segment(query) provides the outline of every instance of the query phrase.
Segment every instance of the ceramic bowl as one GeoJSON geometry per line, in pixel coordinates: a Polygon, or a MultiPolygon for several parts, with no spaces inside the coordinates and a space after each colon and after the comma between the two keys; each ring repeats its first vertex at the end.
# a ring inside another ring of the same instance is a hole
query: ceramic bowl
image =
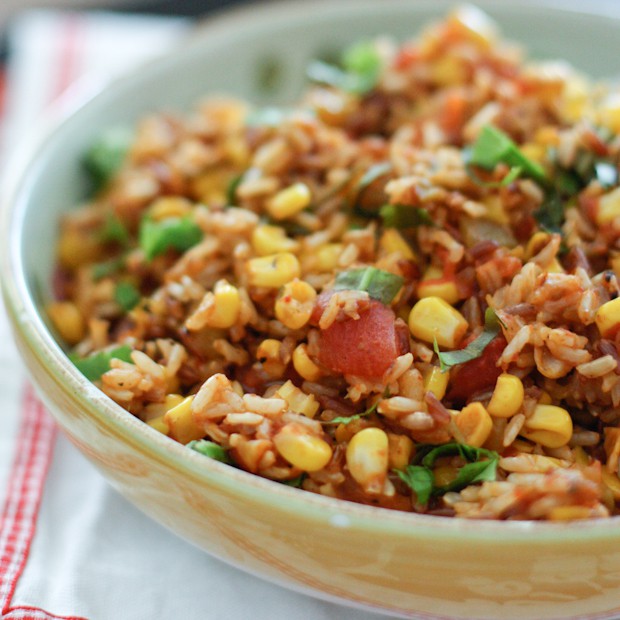
{"type": "MultiPolygon", "coordinates": [[[[252,8],[211,19],[178,51],[103,90],[36,142],[12,169],[3,188],[5,209],[1,247],[4,295],[19,347],[42,398],[72,442],[94,463],[113,486],[149,516],[212,555],[260,577],[325,599],[411,618],[541,618],[620,618],[620,522],[617,517],[603,521],[560,524],[451,520],[403,513],[333,500],[265,480],[201,456],[159,434],[105,397],[74,368],[48,329],[40,308],[49,295],[57,225],[60,214],[79,201],[85,190],[78,163],[80,155],[102,128],[132,122],[147,112],[167,108],[188,110],[191,102],[207,93],[224,92],[245,97],[258,104],[289,102],[301,91],[307,59],[327,50],[338,49],[359,38],[387,32],[404,39],[449,8],[446,2],[339,0],[327,2],[291,2],[252,8]],[[278,68],[268,93],[259,79],[266,63],[278,68]]],[[[607,13],[581,8],[582,2],[479,2],[500,23],[506,36],[523,43],[537,56],[565,58],[596,77],[620,71],[616,46],[620,35],[620,12],[613,2],[606,3],[607,13]]]]}

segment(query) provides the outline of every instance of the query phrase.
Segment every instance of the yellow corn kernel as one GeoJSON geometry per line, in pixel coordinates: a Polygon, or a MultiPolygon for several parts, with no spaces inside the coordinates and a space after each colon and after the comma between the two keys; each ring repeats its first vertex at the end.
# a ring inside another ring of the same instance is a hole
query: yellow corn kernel
{"type": "Polygon", "coordinates": [[[307,394],[297,387],[289,380],[277,389],[274,396],[282,398],[287,402],[291,411],[313,419],[319,408],[319,404],[313,394],[307,394]]]}
{"type": "Polygon", "coordinates": [[[203,430],[197,426],[192,417],[191,407],[194,397],[193,395],[187,397],[179,404],[173,407],[164,414],[164,422],[168,425],[170,437],[183,444],[186,444],[193,440],[201,439],[205,434],[203,430]]]}
{"type": "Polygon", "coordinates": [[[382,234],[379,241],[380,247],[387,253],[398,253],[405,259],[415,261],[417,260],[415,255],[411,247],[399,232],[399,231],[393,228],[387,228],[382,234]]]}
{"type": "Polygon", "coordinates": [[[280,252],[289,252],[296,253],[299,249],[299,243],[293,239],[288,237],[285,230],[281,226],[265,225],[259,225],[253,230],[251,243],[254,250],[259,256],[265,256],[280,252]]]}
{"type": "Polygon", "coordinates": [[[487,211],[485,218],[498,224],[503,225],[509,224],[509,218],[504,208],[503,202],[500,196],[496,194],[493,194],[484,199],[483,203],[486,207],[487,211]]]}
{"type": "Polygon", "coordinates": [[[217,203],[222,204],[226,204],[228,200],[227,193],[228,186],[231,182],[231,172],[225,168],[217,167],[203,172],[192,181],[192,192],[195,196],[199,197],[200,201],[206,204],[212,204],[217,203]]]}
{"type": "Polygon", "coordinates": [[[572,451],[576,465],[587,466],[590,464],[590,458],[583,448],[582,446],[577,446],[572,449],[572,451]]]}
{"type": "Polygon", "coordinates": [[[161,197],[154,201],[148,210],[150,218],[157,221],[160,221],[171,218],[179,218],[188,215],[191,211],[191,204],[187,199],[179,197],[171,197],[161,197]]]}
{"type": "Polygon", "coordinates": [[[319,247],[315,254],[315,270],[322,272],[327,272],[331,271],[337,267],[339,259],[344,249],[344,245],[340,243],[328,243],[319,247]]]}
{"type": "Polygon", "coordinates": [[[492,416],[502,418],[509,418],[516,414],[523,405],[524,397],[524,389],[522,381],[516,376],[506,373],[502,373],[498,378],[490,401],[487,406],[488,413],[492,416]]]}
{"type": "Polygon", "coordinates": [[[537,254],[548,244],[550,239],[550,235],[545,232],[540,231],[533,234],[527,244],[525,250],[525,258],[528,260],[537,254]]]}
{"type": "Polygon", "coordinates": [[[455,56],[450,56],[446,55],[438,58],[431,66],[431,79],[437,84],[441,86],[448,86],[461,83],[466,79],[466,70],[462,62],[455,56]]]}
{"type": "Polygon", "coordinates": [[[304,183],[298,182],[280,191],[267,202],[266,209],[271,216],[277,220],[282,220],[295,215],[307,207],[311,201],[311,192],[309,187],[304,183]]]}
{"type": "Polygon", "coordinates": [[[519,147],[521,151],[527,158],[539,163],[541,163],[544,161],[546,153],[546,148],[542,145],[531,142],[527,142],[519,147]]]}
{"type": "Polygon", "coordinates": [[[446,486],[452,483],[457,478],[459,470],[458,468],[450,465],[442,465],[434,468],[433,472],[433,476],[435,485],[439,487],[446,486]]]}
{"type": "Polygon", "coordinates": [[[462,437],[456,438],[461,442],[476,447],[481,447],[490,436],[493,426],[492,418],[483,405],[479,402],[472,402],[454,415],[453,420],[462,437]]]}
{"type": "Polygon", "coordinates": [[[240,294],[237,288],[223,279],[218,281],[214,286],[212,312],[208,315],[207,325],[214,328],[225,329],[232,327],[238,320],[241,307],[241,303],[240,294]]]}
{"type": "Polygon", "coordinates": [[[551,397],[549,393],[543,390],[542,389],[538,402],[538,404],[543,405],[551,405],[553,402],[551,397]]]}
{"type": "Polygon", "coordinates": [[[54,326],[63,340],[68,344],[73,345],[78,343],[85,337],[86,325],[81,313],[77,307],[73,302],[65,301],[53,302],[46,306],[46,311],[54,326]]]}
{"type": "Polygon", "coordinates": [[[618,324],[620,324],[620,296],[600,306],[595,316],[595,321],[601,335],[601,336],[605,337],[616,331],[618,324]]]}
{"type": "Polygon", "coordinates": [[[303,327],[309,320],[313,310],[315,300],[317,296],[316,290],[311,285],[304,281],[295,279],[284,285],[276,300],[274,308],[276,318],[287,327],[294,330],[303,327]]]}
{"type": "Polygon", "coordinates": [[[70,269],[76,269],[84,264],[97,261],[101,254],[101,245],[96,237],[91,234],[86,234],[72,228],[67,228],[62,231],[58,243],[57,254],[61,266],[70,269]]]}
{"type": "Polygon", "coordinates": [[[332,456],[331,446],[323,439],[311,434],[306,426],[298,423],[288,423],[273,437],[273,443],[280,454],[292,465],[303,471],[310,472],[318,471],[328,464],[332,456]]]}
{"type": "Polygon", "coordinates": [[[250,160],[250,153],[247,142],[240,135],[231,135],[225,139],[224,146],[224,151],[229,161],[237,168],[245,168],[250,160]]]}
{"type": "Polygon", "coordinates": [[[388,465],[390,469],[404,470],[406,468],[410,461],[414,451],[414,443],[408,436],[394,433],[387,433],[388,441],[388,465]]]}
{"type": "Polygon", "coordinates": [[[278,288],[283,285],[300,276],[301,271],[299,262],[294,254],[287,252],[278,253],[258,258],[254,258],[247,261],[246,265],[249,283],[253,286],[271,288],[278,288]]]}
{"type": "Polygon", "coordinates": [[[295,348],[292,356],[293,366],[297,373],[303,378],[308,381],[315,382],[323,375],[318,365],[313,362],[308,353],[306,344],[302,343],[295,348]]]}
{"type": "Polygon", "coordinates": [[[346,449],[346,459],[348,470],[355,481],[369,494],[378,494],[382,492],[387,475],[389,460],[389,443],[387,434],[382,429],[370,427],[360,431],[353,436],[346,449]]]}
{"type": "Polygon", "coordinates": [[[552,405],[544,405],[538,404],[535,408],[533,414],[525,420],[524,427],[520,434],[525,438],[540,444],[545,447],[552,448],[558,448],[567,444],[572,437],[573,427],[572,420],[568,412],[563,408],[552,405]]]}
{"type": "Polygon", "coordinates": [[[426,297],[418,301],[412,309],[408,319],[409,328],[413,336],[421,340],[431,343],[436,339],[438,344],[444,347],[453,348],[457,346],[467,330],[468,324],[465,318],[454,308],[444,300],[438,297],[426,297]]]}
{"type": "Polygon", "coordinates": [[[350,441],[353,436],[365,428],[376,427],[377,423],[370,417],[363,417],[361,418],[354,419],[346,423],[342,423],[338,425],[334,433],[335,438],[338,443],[342,444],[350,441]]]}
{"type": "Polygon", "coordinates": [[[620,500],[620,479],[616,473],[610,473],[607,469],[603,468],[601,471],[601,475],[603,483],[611,492],[615,500],[620,500]]]}
{"type": "Polygon", "coordinates": [[[434,266],[429,266],[423,276],[418,286],[417,293],[419,298],[436,297],[441,298],[449,304],[455,304],[459,299],[459,295],[454,278],[444,278],[442,270],[434,266]]]}
{"type": "Polygon", "coordinates": [[[591,508],[584,506],[558,506],[550,510],[549,519],[553,521],[562,521],[584,519],[592,518],[592,512],[591,508]]]}
{"type": "Polygon", "coordinates": [[[599,199],[598,208],[596,209],[595,216],[596,223],[600,226],[613,222],[616,218],[620,217],[620,188],[617,188],[603,195],[599,199]]]}
{"type": "Polygon", "coordinates": [[[443,373],[438,366],[431,366],[422,371],[424,390],[428,392],[432,392],[438,400],[441,400],[444,396],[446,392],[450,376],[449,371],[443,373]]]}
{"type": "Polygon", "coordinates": [[[286,365],[281,358],[281,350],[282,344],[280,341],[273,339],[264,339],[259,345],[256,352],[256,359],[261,362],[264,370],[273,378],[280,378],[286,369],[286,365]]]}
{"type": "Polygon", "coordinates": [[[161,415],[148,421],[147,424],[159,432],[165,435],[169,435],[170,430],[167,421],[166,423],[165,415],[161,415]]]}
{"type": "Polygon", "coordinates": [[[559,133],[557,127],[552,125],[548,125],[540,128],[536,130],[534,139],[536,143],[548,147],[556,147],[559,145],[560,141],[559,133]]]}
{"type": "Polygon", "coordinates": [[[616,133],[620,132],[620,93],[612,93],[605,98],[600,104],[598,108],[598,119],[600,124],[616,133]]]}

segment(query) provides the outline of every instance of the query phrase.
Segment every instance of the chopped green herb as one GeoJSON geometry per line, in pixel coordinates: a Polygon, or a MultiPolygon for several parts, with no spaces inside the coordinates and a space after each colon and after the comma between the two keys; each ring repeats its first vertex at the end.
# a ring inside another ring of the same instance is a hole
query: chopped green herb
{"type": "Polygon", "coordinates": [[[73,355],[69,356],[71,360],[84,376],[91,381],[95,381],[101,378],[102,375],[110,369],[110,361],[113,359],[119,359],[126,362],[132,362],[131,357],[132,349],[127,344],[113,349],[99,352],[84,358],[80,358],[73,355]]]}
{"type": "Polygon", "coordinates": [[[116,242],[123,246],[127,246],[130,239],[130,234],[123,222],[114,214],[110,213],[107,217],[103,226],[100,232],[100,239],[103,243],[110,242],[116,242]]]}
{"type": "Polygon", "coordinates": [[[434,349],[438,356],[440,364],[441,371],[444,372],[449,368],[455,365],[467,362],[480,357],[486,347],[500,332],[501,323],[497,315],[493,309],[488,308],[485,312],[485,322],[484,329],[478,337],[462,349],[452,351],[440,352],[436,339],[434,340],[434,349]]]}
{"type": "Polygon", "coordinates": [[[234,177],[230,182],[227,188],[226,195],[228,205],[232,206],[237,204],[237,200],[236,193],[239,186],[245,178],[243,173],[234,177]]]}
{"type": "Polygon", "coordinates": [[[115,300],[124,311],[128,312],[134,308],[139,302],[141,298],[141,294],[131,282],[121,281],[116,285],[115,294],[115,300]]]}
{"type": "Polygon", "coordinates": [[[565,215],[565,208],[564,203],[558,191],[547,191],[545,195],[544,199],[540,207],[532,214],[542,228],[546,231],[552,233],[561,233],[561,227],[564,221],[565,215]]]}
{"type": "Polygon", "coordinates": [[[133,137],[132,132],[125,128],[114,128],[102,134],[91,146],[84,155],[83,164],[92,181],[96,191],[102,188],[121,167],[127,155],[133,137]]]}
{"type": "Polygon", "coordinates": [[[403,470],[394,470],[397,474],[416,494],[418,504],[422,505],[427,504],[431,496],[437,496],[452,491],[458,491],[473,483],[495,480],[499,458],[499,454],[493,451],[457,443],[450,443],[438,446],[422,446],[418,448],[414,462],[403,470]],[[435,486],[433,467],[437,459],[445,456],[460,456],[467,463],[460,468],[456,477],[451,483],[443,486],[435,486]]]}
{"type": "Polygon", "coordinates": [[[96,281],[115,274],[125,266],[125,257],[119,257],[108,261],[93,264],[91,270],[92,278],[96,281]]]}
{"type": "Polygon", "coordinates": [[[186,444],[187,447],[197,452],[214,460],[229,464],[232,462],[228,454],[227,450],[218,444],[208,440],[202,439],[198,440],[193,440],[186,444]]]}
{"type": "Polygon", "coordinates": [[[523,171],[521,167],[517,166],[510,168],[509,173],[505,175],[501,181],[486,181],[480,178],[472,166],[470,161],[466,161],[465,169],[470,179],[476,184],[482,187],[489,188],[498,188],[507,186],[521,176],[523,171]]]}
{"type": "Polygon", "coordinates": [[[198,225],[188,217],[172,218],[157,221],[147,218],[142,220],[139,233],[139,243],[148,261],[164,253],[169,249],[173,248],[181,252],[186,251],[201,241],[203,237],[202,231],[198,225]]]}
{"type": "Polygon", "coordinates": [[[372,267],[364,268],[346,271],[340,273],[336,276],[334,290],[353,290],[366,291],[372,299],[376,299],[387,305],[392,301],[403,285],[404,279],[400,276],[372,267]]]}
{"type": "Polygon", "coordinates": [[[544,169],[537,163],[526,157],[517,146],[505,133],[490,125],[485,124],[471,150],[470,163],[489,170],[494,169],[498,163],[503,163],[513,168],[520,168],[520,173],[533,179],[539,183],[544,185],[547,181],[544,169]]]}
{"type": "Polygon", "coordinates": [[[289,480],[285,480],[281,481],[281,483],[287,486],[293,487],[296,488],[301,488],[303,482],[306,477],[306,476],[305,472],[298,476],[289,480]]]}
{"type": "Polygon", "coordinates": [[[381,71],[381,59],[374,44],[369,42],[360,42],[347,49],[343,54],[341,64],[343,68],[318,60],[311,62],[307,69],[307,75],[313,81],[335,87],[354,94],[363,95],[369,92],[376,86],[381,71]]]}
{"type": "Polygon", "coordinates": [[[332,419],[324,423],[329,424],[342,424],[346,425],[355,420],[357,420],[370,415],[375,412],[378,406],[380,399],[377,399],[377,401],[363,412],[349,416],[339,416],[332,419]]]}
{"type": "Polygon", "coordinates": [[[402,229],[417,227],[422,225],[429,226],[435,226],[426,208],[397,204],[388,204],[381,207],[379,214],[383,221],[384,226],[402,229]]]}
{"type": "Polygon", "coordinates": [[[428,502],[434,490],[434,476],[431,469],[417,465],[409,465],[403,470],[395,470],[395,473],[413,490],[416,495],[416,503],[419,505],[426,505],[428,502]]]}

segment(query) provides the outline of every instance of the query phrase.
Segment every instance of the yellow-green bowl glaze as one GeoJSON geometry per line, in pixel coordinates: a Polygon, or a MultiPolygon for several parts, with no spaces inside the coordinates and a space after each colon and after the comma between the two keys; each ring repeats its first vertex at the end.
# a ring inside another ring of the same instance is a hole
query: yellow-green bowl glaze
{"type": "MultiPolygon", "coordinates": [[[[451,520],[408,514],[342,502],[273,483],[203,457],[157,433],[105,397],[75,369],[49,331],[40,309],[49,292],[58,217],[85,194],[78,158],[93,138],[105,127],[131,122],[147,112],[164,108],[188,109],[192,101],[207,93],[228,92],[259,103],[291,101],[303,86],[303,67],[311,56],[345,45],[361,37],[390,32],[402,39],[418,31],[422,24],[444,12],[452,2],[339,0],[330,2],[291,2],[249,9],[211,20],[179,50],[95,95],[30,146],[5,178],[1,276],[5,299],[18,345],[42,398],[71,441],[98,467],[111,484],[152,518],[209,553],[255,575],[322,598],[411,618],[500,619],[620,618],[620,521],[616,518],[603,521],[559,524],[451,520]],[[271,93],[262,91],[256,76],[265,62],[279,62],[279,79],[271,93]]],[[[489,2],[478,3],[496,17],[508,37],[521,41],[539,55],[567,58],[585,71],[599,75],[620,73],[616,44],[620,37],[620,14],[597,14],[593,8],[578,10],[578,1],[559,9],[551,2],[489,2]]]]}

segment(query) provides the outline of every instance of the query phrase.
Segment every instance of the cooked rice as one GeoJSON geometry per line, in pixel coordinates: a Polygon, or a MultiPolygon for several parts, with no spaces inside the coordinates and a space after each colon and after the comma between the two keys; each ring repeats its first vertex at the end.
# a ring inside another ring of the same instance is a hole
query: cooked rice
{"type": "Polygon", "coordinates": [[[187,118],[155,113],[139,123],[124,163],[88,203],[68,214],[62,222],[55,282],[59,299],[74,305],[70,321],[52,302],[49,316],[78,358],[110,351],[109,369],[93,379],[106,395],[149,424],[185,445],[204,438],[223,447],[233,467],[339,499],[434,515],[492,519],[575,519],[609,517],[620,513],[620,307],[616,304],[620,266],[619,114],[601,89],[578,90],[583,78],[531,64],[485,29],[474,33],[459,10],[412,41],[373,48],[382,68],[368,92],[355,93],[323,84],[310,88],[296,110],[276,111],[276,121],[250,121],[248,105],[232,99],[212,99],[200,104],[187,118]],[[515,142],[521,159],[483,167],[469,158],[490,125],[515,142]],[[187,225],[193,240],[148,250],[143,237],[146,222],[187,225]],[[356,269],[366,277],[399,283],[389,296],[367,284],[349,284],[356,269]],[[422,469],[433,472],[429,495],[411,479],[422,469]],[[442,340],[450,320],[463,327],[451,340],[442,340]],[[472,352],[469,344],[494,329],[491,340],[472,352]],[[405,225],[389,221],[389,207],[409,219],[405,225]],[[488,308],[502,324],[494,328],[484,322],[488,308]],[[429,300],[433,309],[421,318],[414,311],[429,300]],[[526,168],[541,165],[545,181],[526,168]],[[470,359],[449,360],[461,348],[470,359]]]}

